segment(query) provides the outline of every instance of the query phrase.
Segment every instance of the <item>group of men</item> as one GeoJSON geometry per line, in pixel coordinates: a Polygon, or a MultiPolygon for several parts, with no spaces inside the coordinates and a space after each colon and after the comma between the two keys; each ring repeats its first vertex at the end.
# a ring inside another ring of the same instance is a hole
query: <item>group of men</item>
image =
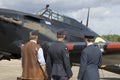
{"type": "MultiPolygon", "coordinates": [[[[72,78],[73,74],[71,68],[70,60],[69,56],[69,52],[65,44],[64,45],[64,41],[66,37],[64,30],[62,30],[58,31],[56,36],[57,38],[57,40],[50,45],[47,52],[47,57],[45,62],[45,60],[43,52],[43,50],[40,45],[37,44],[38,36],[38,31],[36,30],[30,32],[30,41],[25,44],[21,47],[22,65],[22,74],[19,80],[75,80],[73,79],[72,78]]],[[[102,56],[101,52],[92,42],[94,36],[88,34],[84,36],[87,47],[82,51],[80,59],[80,67],[77,80],[100,80],[99,75],[98,68],[101,66],[102,62],[102,56]]]]}

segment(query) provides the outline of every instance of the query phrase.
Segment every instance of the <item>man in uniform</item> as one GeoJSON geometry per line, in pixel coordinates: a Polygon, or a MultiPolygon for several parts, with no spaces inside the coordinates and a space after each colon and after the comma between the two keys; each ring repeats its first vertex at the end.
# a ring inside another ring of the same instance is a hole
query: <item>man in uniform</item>
{"type": "Polygon", "coordinates": [[[69,53],[67,49],[67,48],[64,43],[63,43],[66,36],[64,30],[61,30],[57,32],[57,41],[51,44],[51,45],[48,50],[47,59],[46,64],[47,62],[47,68],[48,76],[52,77],[53,80],[71,80],[73,74],[72,74],[70,62],[69,57],[69,53]]]}
{"type": "Polygon", "coordinates": [[[84,37],[85,39],[85,43],[86,41],[87,46],[82,52],[81,54],[80,67],[78,75],[78,80],[100,80],[99,75],[98,67],[99,68],[101,66],[102,62],[102,54],[99,48],[93,44],[93,42],[94,36],[90,33],[86,33],[84,37]]]}
{"type": "Polygon", "coordinates": [[[30,41],[28,42],[23,46],[22,46],[21,50],[22,62],[22,73],[21,80],[44,80],[45,77],[44,74],[46,67],[46,65],[43,54],[43,51],[40,45],[37,44],[38,36],[38,31],[36,30],[32,31],[30,33],[30,41]]]}

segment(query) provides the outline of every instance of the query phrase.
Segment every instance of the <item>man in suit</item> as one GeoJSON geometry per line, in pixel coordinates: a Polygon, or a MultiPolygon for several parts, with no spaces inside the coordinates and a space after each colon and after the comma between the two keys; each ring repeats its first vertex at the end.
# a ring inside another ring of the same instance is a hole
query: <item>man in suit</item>
{"type": "Polygon", "coordinates": [[[71,80],[73,74],[72,74],[70,62],[69,57],[69,53],[66,46],[63,44],[65,43],[63,43],[66,36],[64,30],[61,30],[57,32],[57,41],[52,43],[48,50],[47,59],[46,63],[47,65],[47,71],[50,78],[51,76],[53,80],[71,80]]]}
{"type": "Polygon", "coordinates": [[[100,80],[99,75],[99,73],[98,68],[101,67],[102,63],[102,53],[98,47],[93,44],[94,35],[93,35],[90,33],[86,33],[84,37],[85,39],[85,43],[86,41],[87,46],[82,52],[81,54],[80,67],[78,75],[78,80],[100,80]]]}
{"type": "Polygon", "coordinates": [[[22,76],[20,80],[44,80],[45,78],[45,74],[44,74],[46,69],[46,65],[43,54],[43,51],[40,45],[37,44],[38,36],[38,31],[36,30],[32,31],[30,33],[30,41],[25,44],[25,45],[21,47],[22,64],[22,76]]]}

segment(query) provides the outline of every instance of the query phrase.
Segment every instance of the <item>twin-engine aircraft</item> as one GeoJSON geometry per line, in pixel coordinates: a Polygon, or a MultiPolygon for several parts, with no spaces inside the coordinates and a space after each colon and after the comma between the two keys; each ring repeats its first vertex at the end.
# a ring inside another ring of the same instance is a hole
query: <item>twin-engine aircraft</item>
{"type": "MultiPolygon", "coordinates": [[[[115,43],[116,42],[111,42],[103,38],[99,35],[93,31],[88,27],[88,19],[89,17],[87,19],[86,25],[82,24],[82,22],[78,22],[78,21],[72,18],[59,14],[54,12],[50,9],[48,8],[49,6],[48,4],[46,7],[35,14],[31,14],[13,10],[7,9],[0,9],[0,59],[9,59],[7,60],[14,59],[18,59],[21,57],[21,53],[20,48],[22,44],[26,43],[29,39],[29,32],[32,30],[37,30],[39,31],[39,35],[40,37],[38,41],[42,46],[44,50],[45,54],[46,52],[48,47],[51,43],[52,42],[56,40],[56,32],[61,29],[64,29],[66,33],[67,37],[65,41],[65,43],[67,46],[70,52],[70,58],[72,63],[79,63],[80,59],[81,50],[85,48],[86,45],[84,41],[84,34],[88,33],[88,32],[94,35],[95,36],[94,41],[95,44],[102,50],[103,54],[103,64],[120,64],[120,44],[119,42],[115,43]]],[[[89,14],[87,15],[89,16],[89,14]]]]}

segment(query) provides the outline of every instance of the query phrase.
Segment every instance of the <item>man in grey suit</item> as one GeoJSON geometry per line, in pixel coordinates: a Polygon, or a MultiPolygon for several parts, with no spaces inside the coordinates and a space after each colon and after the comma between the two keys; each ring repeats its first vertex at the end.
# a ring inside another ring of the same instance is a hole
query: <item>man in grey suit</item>
{"type": "Polygon", "coordinates": [[[48,51],[46,65],[47,63],[47,72],[50,78],[51,76],[53,80],[71,80],[73,74],[71,68],[69,57],[69,53],[67,49],[67,48],[64,43],[63,43],[66,36],[64,30],[61,30],[57,32],[57,41],[52,43],[49,48],[48,51]]]}
{"type": "Polygon", "coordinates": [[[85,37],[85,41],[87,45],[87,46],[82,52],[81,54],[80,67],[78,75],[78,80],[100,80],[98,68],[101,67],[102,63],[102,53],[98,47],[93,44],[94,35],[93,37],[93,35],[89,33],[90,34],[86,33],[88,34],[85,34],[84,39],[85,37]]]}

